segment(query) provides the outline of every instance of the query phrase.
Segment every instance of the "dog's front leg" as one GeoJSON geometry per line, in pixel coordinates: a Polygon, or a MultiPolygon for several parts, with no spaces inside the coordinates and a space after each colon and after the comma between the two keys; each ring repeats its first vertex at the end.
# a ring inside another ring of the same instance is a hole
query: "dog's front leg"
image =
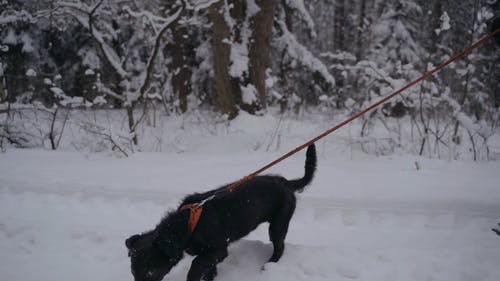
{"type": "Polygon", "coordinates": [[[206,281],[210,281],[214,280],[214,279],[217,275],[217,270],[216,265],[211,265],[202,275],[202,280],[206,281]]]}
{"type": "Polygon", "coordinates": [[[198,256],[193,260],[187,277],[187,281],[200,281],[203,275],[207,281],[213,280],[216,274],[216,265],[224,260],[228,256],[227,248],[222,248],[224,249],[219,249],[208,253],[202,254],[198,256]]]}

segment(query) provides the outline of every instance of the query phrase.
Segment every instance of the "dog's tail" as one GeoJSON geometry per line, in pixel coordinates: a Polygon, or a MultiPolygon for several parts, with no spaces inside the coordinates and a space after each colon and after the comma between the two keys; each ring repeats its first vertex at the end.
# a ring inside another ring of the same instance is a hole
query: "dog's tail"
{"type": "Polygon", "coordinates": [[[317,160],[315,144],[313,143],[308,147],[306,152],[305,169],[305,173],[303,177],[302,178],[289,181],[290,184],[294,190],[298,192],[302,192],[305,187],[306,186],[312,181],[316,167],[317,160]]]}

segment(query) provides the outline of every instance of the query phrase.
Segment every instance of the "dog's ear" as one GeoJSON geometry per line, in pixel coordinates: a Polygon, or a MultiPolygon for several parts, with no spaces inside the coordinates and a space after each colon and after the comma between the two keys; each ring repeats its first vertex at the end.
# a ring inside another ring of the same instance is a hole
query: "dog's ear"
{"type": "Polygon", "coordinates": [[[142,236],[138,234],[132,236],[127,239],[126,239],[125,243],[126,247],[130,250],[135,250],[136,248],[136,246],[138,239],[142,236]]]}

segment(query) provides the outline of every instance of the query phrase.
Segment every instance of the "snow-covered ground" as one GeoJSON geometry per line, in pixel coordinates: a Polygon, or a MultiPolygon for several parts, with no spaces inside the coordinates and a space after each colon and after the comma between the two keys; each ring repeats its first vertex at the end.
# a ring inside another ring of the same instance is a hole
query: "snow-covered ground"
{"type": "MultiPolygon", "coordinates": [[[[500,162],[480,163],[423,159],[411,156],[381,157],[363,156],[336,158],[320,149],[317,175],[313,183],[299,198],[298,208],[290,226],[285,254],[279,263],[262,266],[272,251],[265,224],[243,240],[232,245],[229,256],[220,266],[218,281],[279,280],[454,280],[500,280],[500,239],[490,229],[500,222],[500,162]]],[[[208,150],[195,153],[137,153],[128,159],[99,154],[82,155],[76,152],[58,152],[12,149],[0,155],[0,274],[3,280],[75,281],[84,280],[106,280],[115,281],[132,280],[124,240],[130,235],[152,228],[166,211],[174,207],[187,192],[207,190],[245,175],[276,157],[279,153],[249,152],[212,153],[208,150]]],[[[279,173],[291,178],[303,174],[304,152],[271,169],[271,173],[279,173]]],[[[187,256],[164,280],[184,280],[191,260],[187,256]]]]}

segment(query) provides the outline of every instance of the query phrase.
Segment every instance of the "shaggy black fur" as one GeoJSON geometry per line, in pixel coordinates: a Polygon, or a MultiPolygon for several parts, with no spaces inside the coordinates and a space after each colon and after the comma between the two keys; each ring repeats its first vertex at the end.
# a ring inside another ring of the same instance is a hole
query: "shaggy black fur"
{"type": "MultiPolygon", "coordinates": [[[[187,281],[213,280],[217,273],[216,265],[225,259],[228,254],[227,248],[230,243],[244,237],[263,222],[269,222],[269,235],[274,247],[274,251],[268,262],[277,262],[282,255],[285,247],[284,241],[287,233],[290,220],[294,212],[296,204],[295,192],[300,192],[311,182],[316,168],[316,153],[314,144],[307,148],[304,177],[296,180],[288,180],[280,176],[261,176],[251,179],[234,190],[207,202],[203,207],[203,211],[197,226],[192,234],[188,234],[188,226],[189,210],[171,212],[164,217],[154,230],[127,238],[126,243],[131,259],[131,269],[136,281],[159,281],[182,259],[185,252],[196,257],[193,261],[187,277],[187,281]]],[[[181,205],[198,202],[212,195],[225,189],[227,185],[217,189],[203,193],[197,193],[186,197],[181,205]]]]}

